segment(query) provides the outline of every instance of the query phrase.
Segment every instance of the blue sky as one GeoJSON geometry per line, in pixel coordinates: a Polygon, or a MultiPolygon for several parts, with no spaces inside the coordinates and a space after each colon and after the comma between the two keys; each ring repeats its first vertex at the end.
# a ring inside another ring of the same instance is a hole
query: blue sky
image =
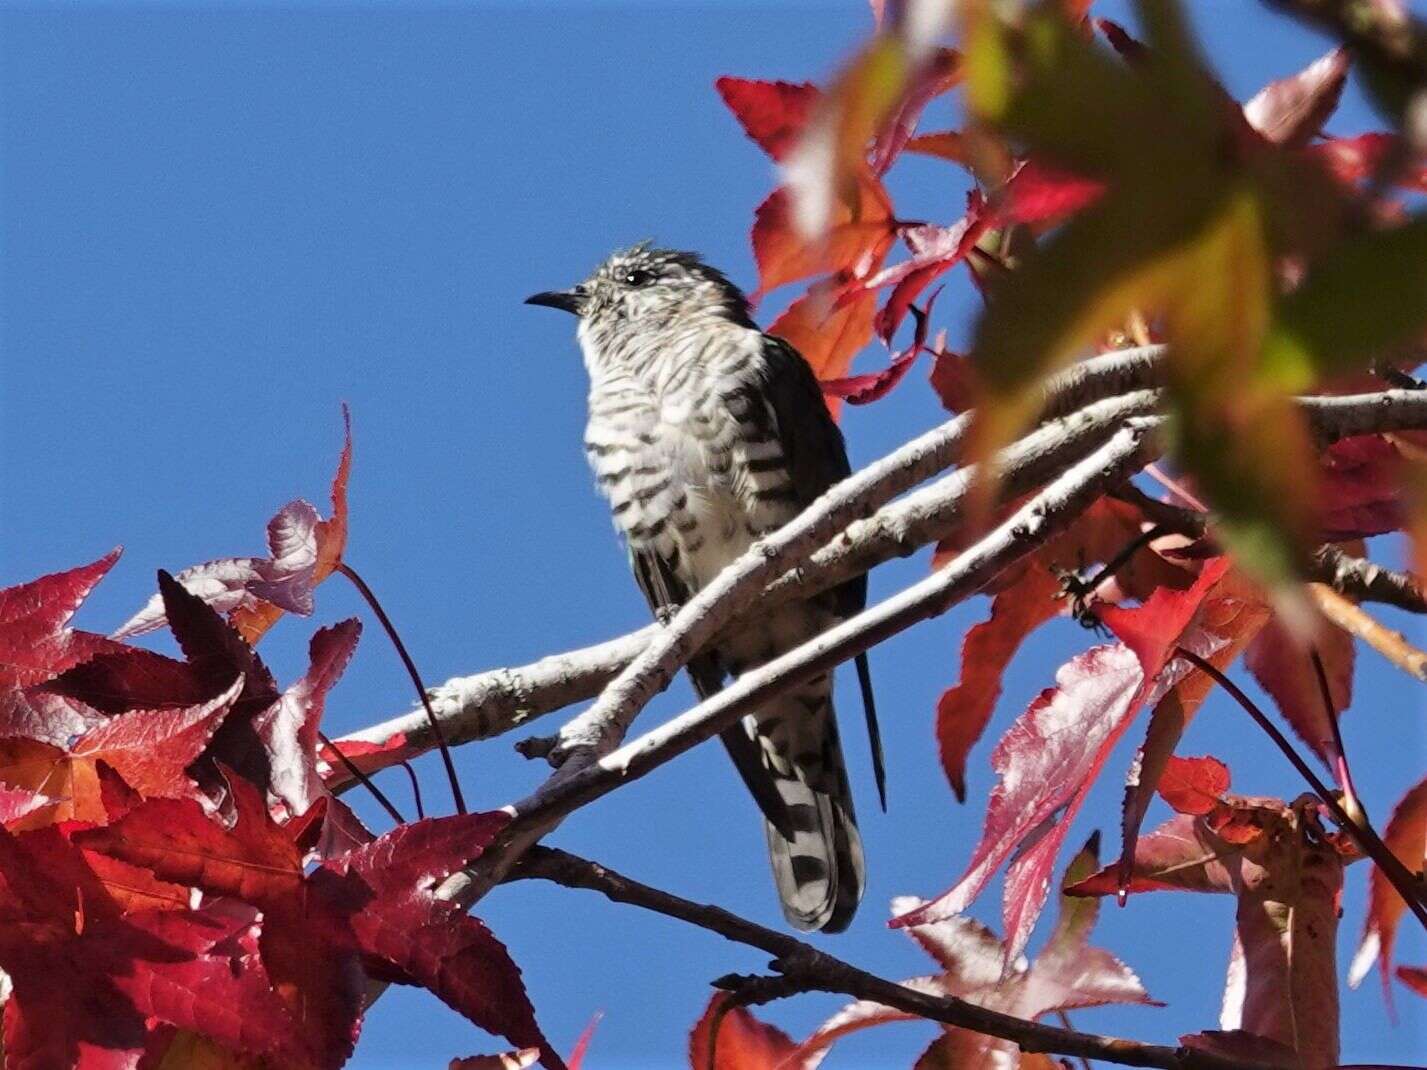
{"type": "MultiPolygon", "coordinates": [[[[613,247],[644,238],[700,250],[751,289],[750,214],[774,181],[769,164],[727,115],[711,84],[718,75],[825,78],[870,24],[864,3],[691,4],[4,5],[0,25],[0,584],[88,561],[120,542],[127,553],[82,613],[84,627],[111,629],[150,595],[155,569],[261,550],[265,518],[299,494],[322,504],[340,441],[340,401],[351,403],[356,437],[349,558],[380,593],[429,680],[530,659],[619,634],[648,619],[580,453],[585,383],[568,319],[520,304],[526,294],[575,282],[613,247]]],[[[551,1038],[565,1050],[594,1012],[604,1011],[587,1067],[676,1067],[714,976],[761,969],[763,955],[583,893],[523,882],[494,892],[477,910],[512,947],[551,1038]]],[[[959,636],[985,609],[976,601],[874,652],[890,771],[891,813],[877,813],[860,726],[843,713],[872,878],[854,930],[819,942],[835,953],[893,978],[927,972],[930,961],[881,922],[893,894],[935,895],[959,874],[974,843],[990,786],[989,739],[972,756],[970,803],[954,803],[931,745],[932,703],[957,674],[959,636]]],[[[779,925],[756,814],[722,753],[707,746],[576,816],[552,840],[655,884],[779,925]]],[[[1166,1007],[1082,1012],[1077,1025],[1162,1041],[1215,1023],[1233,908],[1228,898],[1157,895],[1105,910],[1097,939],[1132,964],[1166,1007]]],[[[1381,817],[1423,770],[1422,691],[1368,651],[1344,728],[1372,813],[1381,817]]],[[[1252,4],[1209,0],[1192,6],[1226,82],[1239,97],[1317,57],[1327,46],[1252,4]]],[[[396,990],[371,1013],[353,1067],[418,1068],[499,1046],[420,991],[396,990]]],[[[1231,764],[1238,792],[1295,797],[1303,785],[1219,696],[1202,710],[1180,753],[1213,751],[1231,764]]],[[[396,658],[370,623],[360,651],[329,704],[327,729],[334,735],[408,708],[410,691],[396,658]]],[[[1423,1049],[1423,1007],[1400,990],[1401,1024],[1389,1027],[1373,981],[1344,998],[1345,1054],[1358,1061],[1413,1062],[1423,1049]]],[[[942,418],[917,372],[893,397],[844,418],[854,463],[865,463],[942,418]]],[[[526,793],[546,774],[498,740],[457,754],[466,796],[492,807],[526,793]]],[[[1033,640],[1012,668],[993,732],[1002,728],[1090,636],[1061,622],[1033,640]]],[[[960,211],[964,186],[944,165],[908,159],[894,188],[904,215],[949,219],[960,211]]],[[[908,1067],[933,1030],[907,1024],[848,1041],[825,1064],[834,1068],[908,1067]]],[[[1071,841],[1101,826],[1112,844],[1130,739],[1114,756],[1071,841]]],[[[313,622],[289,618],[263,644],[282,679],[299,673],[313,622]]],[[[811,995],[767,1010],[767,1018],[800,1035],[840,1003],[811,995]]],[[[974,298],[958,281],[937,305],[954,340],[965,333],[974,298]]],[[[1364,867],[1354,867],[1345,903],[1343,961],[1361,926],[1364,867]]],[[[319,592],[320,621],[363,613],[353,593],[335,581],[319,592]]],[[[874,573],[874,599],[924,574],[925,554],[874,573]]],[[[1341,133],[1377,126],[1354,91],[1332,126],[1341,133]]],[[[689,704],[682,680],[640,722],[644,726],[689,704]]],[[[446,799],[436,761],[420,764],[429,800],[446,799]]],[[[1403,958],[1427,960],[1427,941],[1405,927],[1403,958]]],[[[994,921],[1000,896],[992,889],[977,909],[994,921]]],[[[762,311],[766,323],[787,299],[775,294],[762,311]]],[[[1123,18],[1122,4],[1096,4],[1095,12],[1123,18]]],[[[1392,619],[1422,641],[1418,622],[1392,619]]]]}

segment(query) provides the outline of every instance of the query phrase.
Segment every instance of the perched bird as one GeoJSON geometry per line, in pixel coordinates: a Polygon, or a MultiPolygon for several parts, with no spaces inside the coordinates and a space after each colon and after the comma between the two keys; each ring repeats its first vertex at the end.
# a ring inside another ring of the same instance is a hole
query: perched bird
{"type": "MultiPolygon", "coordinates": [[[[585,452],[627,545],[634,575],[656,615],[677,608],[764,535],[781,527],[850,470],[841,432],[830,417],[811,369],[792,345],[755,327],[746,297],[726,277],[691,253],[652,248],[646,243],[610,256],[587,280],[571,289],[535,294],[526,303],[565,310],[580,318],[577,334],[591,382],[585,452]]],[[[848,926],[865,888],[864,859],[835,719],[830,672],[780,696],[723,734],[723,742],[764,815],[770,858],[785,917],[798,929],[837,932],[848,926]]],[[[856,612],[866,604],[866,579],[862,577],[805,602],[784,604],[748,622],[688,666],[696,689],[704,697],[720,689],[725,678],[766,662],[856,612]]],[[[866,661],[859,658],[859,674],[873,738],[879,790],[882,780],[866,661]]]]}

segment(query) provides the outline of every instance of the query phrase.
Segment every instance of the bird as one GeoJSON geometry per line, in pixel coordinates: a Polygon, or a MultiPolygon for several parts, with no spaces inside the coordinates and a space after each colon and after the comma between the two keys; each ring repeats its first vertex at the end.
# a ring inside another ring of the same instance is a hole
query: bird
{"type": "MultiPolygon", "coordinates": [[[[625,543],[634,576],[655,615],[664,620],[757,541],[785,524],[851,471],[843,436],[829,413],[813,371],[793,345],[756,327],[748,298],[728,277],[693,253],[654,247],[647,242],[613,253],[578,286],[529,296],[525,303],[572,312],[590,385],[584,451],[625,543]]],[[[834,711],[830,671],[770,700],[720,736],[739,773],[762,813],[770,861],[784,916],[797,930],[839,932],[850,924],[866,885],[864,856],[834,711]]],[[[768,661],[860,611],[866,603],[865,574],[823,594],[763,611],[690,661],[689,673],[697,694],[707,698],[730,678],[768,661]]],[[[879,793],[885,809],[885,784],[867,658],[859,656],[858,668],[879,793]]]]}

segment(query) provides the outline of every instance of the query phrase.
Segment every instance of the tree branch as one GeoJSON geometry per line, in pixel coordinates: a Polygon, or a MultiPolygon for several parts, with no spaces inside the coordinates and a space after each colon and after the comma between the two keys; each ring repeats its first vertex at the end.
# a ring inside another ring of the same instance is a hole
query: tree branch
{"type": "Polygon", "coordinates": [[[1351,51],[1389,69],[1395,77],[1410,85],[1427,86],[1427,29],[1416,19],[1394,13],[1391,5],[1374,3],[1367,0],[1265,0],[1266,5],[1319,28],[1348,45],[1351,51]]]}
{"type": "MultiPolygon", "coordinates": [[[[525,665],[453,679],[431,690],[432,707],[452,745],[495,737],[550,712],[595,695],[662,633],[656,624],[606,642],[525,665]]],[[[806,597],[895,556],[904,556],[954,528],[954,519],[928,514],[926,497],[912,496],[872,518],[855,522],[802,566],[780,576],[756,602],[762,606],[764,598],[806,597]]],[[[1427,428],[1427,391],[1393,390],[1369,394],[1303,399],[1301,403],[1316,434],[1324,441],[1383,431],[1427,428]]],[[[1048,386],[1047,413],[1053,416],[1080,405],[1110,390],[1153,384],[1159,374],[1162,346],[1116,352],[1076,366],[1048,386]]],[[[373,771],[431,750],[435,742],[420,710],[414,710],[339,739],[338,745],[355,742],[382,744],[403,736],[401,747],[353,758],[361,769],[373,771]]],[[[1053,474],[1054,463],[1076,455],[1047,428],[1061,428],[1064,434],[1088,437],[1086,426],[1074,420],[1042,427],[1022,441],[1026,467],[1006,474],[1026,490],[1036,476],[1053,474]]],[[[953,457],[965,425],[961,416],[914,440],[884,459],[889,479],[898,481],[897,466],[953,457]]],[[[1342,588],[1351,598],[1378,598],[1410,609],[1398,595],[1406,587],[1382,582],[1389,574],[1385,571],[1363,589],[1342,588]]],[[[794,524],[813,523],[808,517],[824,508],[842,511],[846,503],[835,487],[794,524]]],[[[339,791],[352,783],[345,769],[328,772],[328,783],[339,791]]],[[[917,494],[938,499],[947,489],[936,483],[917,494]]],[[[863,507],[878,499],[881,489],[868,491],[863,507]]],[[[1162,523],[1168,518],[1151,513],[1151,518],[1162,523]]],[[[942,481],[965,477],[955,473],[942,481]]]]}
{"type": "Polygon", "coordinates": [[[469,904],[499,881],[522,852],[558,825],[570,812],[649,772],[713,736],[781,692],[810,679],[920,621],[943,613],[1066,528],[1089,504],[1156,456],[1159,417],[1134,419],[1090,455],[1069,468],[998,527],[938,572],[756,669],[744,673],[722,691],[643,736],[602,757],[590,750],[573,757],[533,794],[507,808],[513,819],[470,871],[451,878],[438,893],[469,904]]]}
{"type": "Polygon", "coordinates": [[[773,955],[772,967],[790,984],[774,984],[756,1002],[804,991],[822,991],[868,1000],[926,1019],[1018,1043],[1022,1051],[1094,1058],[1129,1066],[1172,1068],[1176,1070],[1261,1070],[1262,1065],[1191,1050],[1086,1033],[1006,1015],[954,997],[929,995],[878,977],[823,952],[798,939],[753,923],[718,907],[693,902],[633,880],[596,863],[556,850],[540,847],[529,850],[507,879],[542,879],[568,887],[598,892],[614,902],[632,905],[679,920],[773,955]]]}

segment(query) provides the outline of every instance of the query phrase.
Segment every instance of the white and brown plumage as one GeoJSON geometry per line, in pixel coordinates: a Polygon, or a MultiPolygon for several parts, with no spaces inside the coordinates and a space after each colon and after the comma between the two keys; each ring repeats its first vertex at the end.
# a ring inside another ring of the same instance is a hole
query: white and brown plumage
{"type": "MultiPolygon", "coordinates": [[[[678,606],[749,548],[754,540],[782,526],[849,471],[844,443],[806,363],[789,344],[759,331],[738,288],[692,254],[639,246],[613,255],[585,282],[570,290],[535,295],[528,302],[564,309],[580,316],[578,335],[590,379],[586,453],[627,545],[635,577],[656,613],[678,606]]],[[[785,915],[798,928],[838,931],[848,926],[866,884],[863,855],[833,710],[831,674],[825,674],[777,698],[722,738],[764,815],[770,856],[785,915]]],[[[865,577],[817,598],[776,608],[696,659],[689,670],[701,695],[718,690],[724,677],[763,663],[863,608],[866,592],[865,577]]],[[[870,695],[864,661],[859,663],[866,703],[870,695]]]]}

